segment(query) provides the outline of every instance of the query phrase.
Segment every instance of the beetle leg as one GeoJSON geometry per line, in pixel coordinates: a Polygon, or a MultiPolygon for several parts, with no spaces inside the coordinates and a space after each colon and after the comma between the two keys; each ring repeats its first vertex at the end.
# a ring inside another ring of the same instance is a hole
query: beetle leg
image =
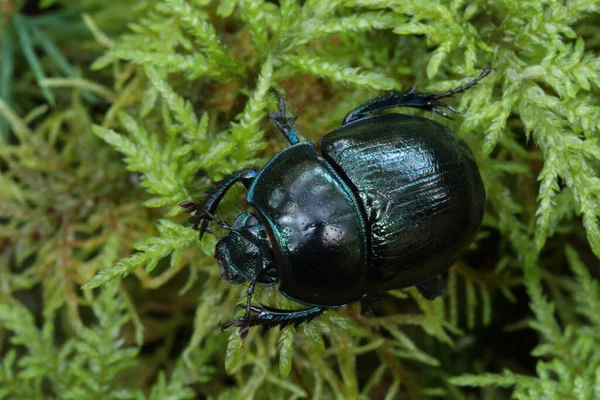
{"type": "Polygon", "coordinates": [[[292,128],[292,124],[298,117],[286,117],[285,100],[283,94],[272,87],[270,92],[274,93],[278,100],[278,112],[274,113],[270,111],[268,114],[270,118],[275,124],[291,145],[293,145],[299,142],[299,139],[293,127],[292,128]]]}
{"type": "Polygon", "coordinates": [[[373,317],[371,316],[377,316],[381,314],[381,301],[382,297],[381,294],[367,294],[360,302],[361,308],[360,306],[361,315],[373,317]]]}
{"type": "Polygon", "coordinates": [[[252,309],[251,302],[255,287],[256,283],[262,281],[267,274],[269,273],[269,269],[266,268],[259,271],[255,278],[251,281],[247,289],[247,300],[245,309],[246,311],[245,315],[243,319],[246,320],[250,319],[252,309]]]}
{"type": "Polygon", "coordinates": [[[216,183],[214,188],[208,192],[206,196],[203,200],[196,202],[189,200],[184,200],[178,204],[184,208],[184,213],[190,213],[197,212],[190,219],[195,229],[200,231],[200,240],[207,229],[209,221],[214,221],[226,229],[231,229],[226,223],[220,220],[213,215],[217,208],[219,203],[226,193],[235,183],[240,182],[248,189],[257,175],[257,172],[251,169],[245,169],[233,173],[221,181],[216,183]]]}
{"type": "Polygon", "coordinates": [[[264,332],[265,331],[276,326],[284,327],[293,324],[296,326],[304,322],[308,322],[324,312],[326,308],[318,307],[313,307],[308,309],[298,310],[285,310],[272,308],[264,305],[261,307],[250,306],[249,309],[257,314],[235,320],[229,322],[221,325],[222,330],[226,329],[232,326],[238,327],[243,340],[246,336],[250,327],[255,326],[261,326],[264,332]]]}
{"type": "Polygon", "coordinates": [[[443,93],[432,92],[430,93],[422,93],[417,91],[415,87],[411,87],[407,92],[390,91],[365,103],[346,115],[341,126],[343,126],[362,118],[369,114],[377,113],[385,109],[399,107],[410,107],[423,109],[443,116],[450,119],[447,113],[440,108],[445,108],[455,113],[459,113],[456,109],[444,102],[438,101],[441,99],[454,96],[454,95],[465,91],[475,85],[489,74],[493,68],[486,68],[480,75],[466,84],[443,93]]]}
{"type": "Polygon", "coordinates": [[[414,286],[418,289],[422,296],[429,300],[432,300],[444,293],[447,286],[448,278],[448,273],[447,271],[428,280],[414,286]]]}

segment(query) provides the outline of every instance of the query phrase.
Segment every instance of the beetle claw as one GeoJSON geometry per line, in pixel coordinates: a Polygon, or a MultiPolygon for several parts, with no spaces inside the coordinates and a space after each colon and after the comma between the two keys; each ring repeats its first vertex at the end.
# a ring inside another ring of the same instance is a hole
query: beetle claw
{"type": "Polygon", "coordinates": [[[220,325],[221,332],[225,332],[229,327],[233,325],[233,321],[230,321],[226,323],[219,322],[219,327],[220,325]]]}
{"type": "Polygon", "coordinates": [[[450,105],[444,102],[439,102],[435,101],[437,102],[430,102],[429,105],[434,109],[436,109],[436,105],[438,107],[443,107],[455,113],[460,114],[460,112],[456,109],[450,105]]]}
{"type": "Polygon", "coordinates": [[[188,220],[192,223],[193,229],[194,229],[199,231],[199,235],[200,241],[207,230],[208,228],[209,219],[207,219],[207,216],[200,213],[201,210],[196,210],[199,212],[188,220]]]}
{"type": "Polygon", "coordinates": [[[244,317],[242,318],[236,319],[220,325],[222,331],[224,331],[231,327],[235,327],[238,328],[238,332],[242,340],[246,339],[250,328],[256,325],[262,325],[264,329],[268,322],[253,317],[249,318],[244,317]]]}
{"type": "Polygon", "coordinates": [[[240,318],[228,322],[220,324],[221,330],[223,331],[233,326],[240,328],[249,325],[250,321],[244,318],[240,318]]]}
{"type": "Polygon", "coordinates": [[[433,107],[429,110],[432,112],[442,116],[448,119],[452,120],[452,119],[447,113],[442,110],[438,108],[433,107]]]}
{"type": "Polygon", "coordinates": [[[249,330],[249,326],[242,326],[244,327],[240,327],[238,331],[242,340],[245,340],[247,337],[249,330]]]}
{"type": "Polygon", "coordinates": [[[240,336],[242,340],[245,340],[248,334],[251,324],[246,320],[242,318],[243,319],[234,320],[224,324],[220,324],[221,328],[222,333],[223,332],[227,329],[232,326],[239,327],[238,331],[240,336]]]}
{"type": "Polygon", "coordinates": [[[189,218],[189,222],[192,223],[193,229],[198,230],[199,232],[199,238],[201,239],[206,231],[213,232],[208,230],[208,224],[211,219],[210,214],[206,211],[204,206],[200,202],[196,202],[191,200],[184,200],[179,203],[179,206],[183,208],[183,212],[189,214],[196,212],[197,213],[189,218]]]}

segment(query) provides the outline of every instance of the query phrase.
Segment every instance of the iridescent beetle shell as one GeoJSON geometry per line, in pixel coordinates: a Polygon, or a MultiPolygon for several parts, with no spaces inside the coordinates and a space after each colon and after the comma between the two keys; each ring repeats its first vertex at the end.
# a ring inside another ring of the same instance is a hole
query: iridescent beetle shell
{"type": "Polygon", "coordinates": [[[291,124],[294,118],[286,117],[283,98],[279,95],[279,112],[269,115],[292,145],[271,159],[260,171],[242,170],[225,179],[201,202],[181,202],[187,212],[197,212],[191,219],[202,236],[210,220],[231,231],[229,235],[219,241],[216,252],[223,278],[234,284],[250,281],[245,316],[223,326],[239,326],[243,336],[252,325],[273,326],[308,321],[328,308],[344,306],[360,300],[366,303],[387,291],[415,285],[426,298],[433,298],[441,293],[444,274],[474,239],[483,217],[485,201],[485,191],[476,162],[467,145],[446,127],[430,119],[400,114],[378,114],[381,110],[392,107],[416,107],[447,116],[440,106],[457,111],[438,100],[469,89],[490,72],[487,68],[480,76],[463,86],[445,93],[419,93],[414,88],[404,93],[390,92],[359,107],[347,115],[342,127],[322,137],[319,150],[309,142],[300,142],[291,124]],[[242,213],[231,226],[214,216],[218,203],[235,182],[242,182],[248,190],[246,201],[255,211],[242,213]],[[265,306],[252,306],[251,299],[256,283],[264,285],[278,284],[282,294],[311,308],[299,310],[280,310],[265,306]]]}

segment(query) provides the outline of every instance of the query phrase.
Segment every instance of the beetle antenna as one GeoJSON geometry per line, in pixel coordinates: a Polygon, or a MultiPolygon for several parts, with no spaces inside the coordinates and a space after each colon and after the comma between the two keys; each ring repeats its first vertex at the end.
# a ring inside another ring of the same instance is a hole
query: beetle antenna
{"type": "Polygon", "coordinates": [[[224,229],[232,231],[237,231],[225,222],[206,210],[198,210],[198,213],[193,217],[191,217],[198,220],[194,222],[196,227],[197,224],[202,220],[208,219],[216,223],[222,227],[224,229]]]}
{"type": "MultiPolygon", "coordinates": [[[[200,224],[204,221],[209,220],[214,222],[221,226],[224,229],[238,232],[228,224],[214,215],[210,212],[202,207],[199,203],[190,200],[186,200],[179,203],[179,205],[184,209],[184,213],[191,213],[196,212],[196,214],[190,218],[190,223],[191,221],[195,230],[200,230],[200,224]]],[[[215,233],[210,230],[207,227],[202,230],[211,233],[215,233]]]]}

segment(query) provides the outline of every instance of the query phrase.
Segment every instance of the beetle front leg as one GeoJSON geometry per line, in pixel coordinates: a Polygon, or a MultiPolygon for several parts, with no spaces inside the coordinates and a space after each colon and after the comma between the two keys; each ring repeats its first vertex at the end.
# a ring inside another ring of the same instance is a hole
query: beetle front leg
{"type": "Polygon", "coordinates": [[[298,310],[285,310],[268,307],[264,305],[261,307],[250,306],[250,310],[257,314],[235,320],[229,322],[221,325],[223,330],[233,326],[238,327],[242,340],[246,337],[250,327],[255,326],[261,326],[264,332],[265,331],[276,326],[284,327],[294,323],[295,327],[304,322],[308,322],[324,312],[326,309],[322,307],[313,307],[308,309],[298,310]]]}
{"type": "Polygon", "coordinates": [[[455,113],[460,113],[447,103],[439,101],[444,98],[451,97],[456,94],[463,92],[475,85],[489,74],[493,70],[487,67],[480,75],[466,84],[457,88],[441,93],[434,92],[428,93],[417,92],[416,87],[412,87],[406,92],[390,91],[365,103],[346,115],[341,126],[344,126],[350,123],[366,116],[386,109],[398,107],[410,107],[422,109],[450,118],[446,112],[441,109],[441,107],[445,108],[455,113]]]}
{"type": "Polygon", "coordinates": [[[190,213],[197,212],[194,216],[190,218],[190,222],[194,225],[194,229],[199,230],[201,239],[208,226],[209,221],[215,221],[225,229],[229,229],[228,225],[214,216],[219,203],[227,192],[235,183],[240,182],[248,189],[257,175],[257,172],[251,169],[245,169],[233,173],[222,180],[216,183],[214,189],[208,192],[206,196],[203,200],[196,202],[189,200],[184,200],[178,204],[184,208],[184,213],[190,213]]]}
{"type": "Polygon", "coordinates": [[[278,112],[274,113],[270,112],[268,114],[270,118],[275,124],[291,145],[297,144],[300,141],[293,127],[292,126],[292,122],[296,120],[297,117],[287,117],[286,114],[285,101],[284,97],[282,93],[272,88],[271,91],[278,99],[278,112]]]}

